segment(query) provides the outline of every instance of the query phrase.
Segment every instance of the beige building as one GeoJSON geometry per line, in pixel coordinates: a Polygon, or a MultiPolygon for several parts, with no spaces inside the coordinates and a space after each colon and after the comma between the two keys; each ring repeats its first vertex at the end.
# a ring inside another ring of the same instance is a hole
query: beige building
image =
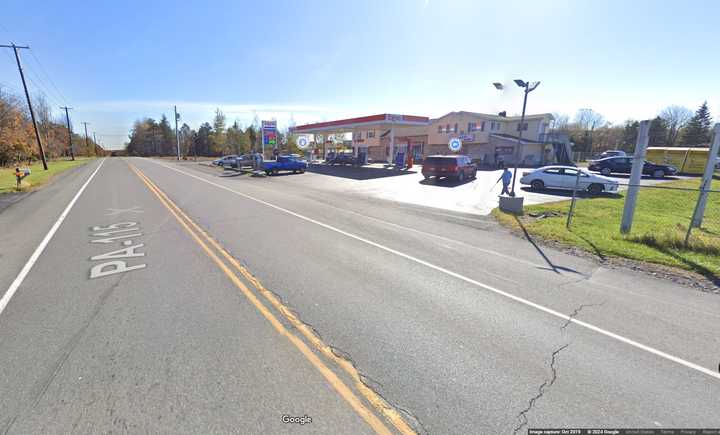
{"type": "Polygon", "coordinates": [[[453,138],[461,138],[462,148],[458,153],[469,155],[473,160],[489,165],[494,165],[499,161],[509,164],[514,163],[517,156],[521,165],[534,166],[561,161],[569,154],[568,144],[551,143],[548,131],[553,118],[551,114],[526,115],[522,127],[522,138],[519,152],[516,153],[520,128],[520,116],[511,117],[463,111],[449,113],[436,119],[418,116],[385,114],[297,126],[293,132],[297,134],[347,134],[352,137],[350,144],[356,156],[363,155],[373,162],[383,161],[394,162],[399,152],[406,156],[411,151],[416,161],[433,154],[452,155],[447,143],[453,138]]]}
{"type": "MultiPolygon", "coordinates": [[[[451,154],[447,144],[454,137],[462,139],[462,148],[459,153],[468,155],[474,160],[492,164],[499,160],[514,164],[520,126],[520,116],[510,117],[463,111],[449,113],[429,122],[427,137],[427,146],[424,154],[451,154]]],[[[526,115],[524,120],[519,158],[521,164],[532,166],[554,161],[552,145],[544,143],[553,117],[549,114],[526,115]]]]}

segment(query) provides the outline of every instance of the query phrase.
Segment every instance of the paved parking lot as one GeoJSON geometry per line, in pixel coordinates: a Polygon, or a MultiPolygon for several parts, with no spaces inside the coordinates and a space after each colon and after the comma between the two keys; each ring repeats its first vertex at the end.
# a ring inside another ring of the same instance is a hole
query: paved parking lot
{"type": "MultiPolygon", "coordinates": [[[[415,166],[409,171],[399,171],[385,168],[380,165],[371,165],[360,168],[345,166],[312,165],[310,171],[302,177],[297,178],[297,183],[303,183],[313,188],[350,193],[355,193],[378,198],[472,214],[487,215],[497,206],[501,186],[497,181],[501,174],[501,170],[478,171],[477,178],[461,184],[455,181],[445,180],[431,182],[425,181],[421,173],[421,166],[415,166]]],[[[555,191],[533,192],[525,187],[518,187],[521,195],[525,197],[525,204],[535,204],[566,199],[571,194],[567,191],[555,191]]],[[[685,177],[670,177],[663,179],[643,178],[642,184],[647,185],[662,183],[685,177]]],[[[621,185],[621,190],[626,189],[622,185],[628,183],[628,176],[613,176],[621,185]]],[[[520,168],[519,172],[531,170],[520,168]]]]}

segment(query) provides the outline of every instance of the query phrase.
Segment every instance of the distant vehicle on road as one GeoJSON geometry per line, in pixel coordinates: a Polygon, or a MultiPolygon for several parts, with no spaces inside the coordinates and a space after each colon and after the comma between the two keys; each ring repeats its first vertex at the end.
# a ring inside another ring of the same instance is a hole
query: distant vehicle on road
{"type": "Polygon", "coordinates": [[[601,152],[600,158],[615,157],[624,157],[628,155],[624,152],[626,151],[618,150],[607,150],[602,153],[601,152]]]}
{"type": "MultiPolygon", "coordinates": [[[[613,173],[619,173],[630,174],[632,169],[633,157],[610,157],[593,161],[588,164],[588,169],[592,171],[599,172],[604,176],[608,176],[613,173]]],[[[664,164],[657,164],[646,160],[643,167],[643,174],[658,178],[662,178],[669,175],[675,175],[679,172],[675,166],[664,164]]]]}
{"type": "Polygon", "coordinates": [[[584,170],[571,166],[545,166],[530,172],[523,172],[520,183],[524,185],[529,185],[533,191],[540,191],[546,189],[550,189],[573,190],[578,182],[578,190],[587,191],[592,194],[599,194],[605,192],[615,193],[618,189],[618,181],[600,175],[592,174],[584,170]],[[580,171],[580,177],[578,181],[578,171],[580,171]]]}
{"type": "Polygon", "coordinates": [[[304,173],[307,168],[307,162],[297,157],[290,155],[281,155],[275,160],[267,160],[263,162],[263,170],[267,175],[276,174],[282,171],[291,171],[294,173],[304,173]]]}
{"type": "Polygon", "coordinates": [[[212,164],[220,167],[231,166],[232,164],[238,156],[236,155],[227,155],[213,161],[212,164]]]}
{"type": "Polygon", "coordinates": [[[422,173],[426,181],[432,177],[438,178],[451,178],[461,182],[467,179],[476,178],[477,171],[477,167],[467,155],[433,155],[425,158],[422,168],[422,173]]]}
{"type": "Polygon", "coordinates": [[[348,164],[352,165],[356,164],[357,160],[354,155],[352,151],[343,152],[331,153],[327,162],[328,164],[333,165],[337,164],[344,165],[348,164]]]}

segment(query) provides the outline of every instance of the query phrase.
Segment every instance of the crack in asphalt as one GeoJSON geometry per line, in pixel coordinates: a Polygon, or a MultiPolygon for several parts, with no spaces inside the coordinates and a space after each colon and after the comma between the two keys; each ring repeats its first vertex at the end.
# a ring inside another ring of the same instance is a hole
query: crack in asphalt
{"type": "Polygon", "coordinates": [[[545,393],[547,388],[551,387],[557,379],[557,370],[555,366],[556,358],[559,353],[570,345],[570,342],[553,351],[551,358],[550,367],[552,374],[550,379],[545,381],[539,386],[537,394],[528,401],[528,406],[519,413],[517,417],[520,422],[518,426],[514,429],[513,434],[518,434],[521,429],[528,424],[527,414],[531,411],[535,404],[545,393]]]}
{"type": "Polygon", "coordinates": [[[565,323],[559,328],[563,330],[572,323],[572,321],[583,309],[584,308],[596,306],[601,306],[606,302],[604,301],[603,301],[599,303],[587,304],[582,304],[577,307],[569,316],[565,323]]]}
{"type": "MultiPolygon", "coordinates": [[[[529,400],[528,406],[519,413],[516,418],[519,420],[519,425],[514,429],[513,434],[518,434],[520,430],[528,424],[527,414],[532,410],[538,400],[543,397],[549,387],[553,385],[557,379],[557,369],[555,365],[557,356],[560,352],[569,347],[571,343],[567,343],[552,352],[551,356],[550,367],[552,375],[550,379],[543,382],[538,389],[538,393],[529,400]]],[[[567,327],[571,324],[573,319],[585,308],[596,306],[601,306],[606,302],[604,301],[599,303],[585,304],[581,304],[573,310],[564,324],[560,327],[561,331],[565,331],[567,327]]]]}

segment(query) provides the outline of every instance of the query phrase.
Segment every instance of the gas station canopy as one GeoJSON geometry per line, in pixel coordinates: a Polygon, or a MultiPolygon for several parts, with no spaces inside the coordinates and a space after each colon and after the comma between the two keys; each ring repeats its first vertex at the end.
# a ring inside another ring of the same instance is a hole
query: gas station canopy
{"type": "Polygon", "coordinates": [[[336,132],[334,133],[349,132],[354,129],[370,127],[379,129],[408,126],[422,126],[429,125],[429,117],[409,115],[389,114],[379,114],[375,115],[346,119],[295,126],[292,130],[292,134],[310,134],[336,132]]]}

